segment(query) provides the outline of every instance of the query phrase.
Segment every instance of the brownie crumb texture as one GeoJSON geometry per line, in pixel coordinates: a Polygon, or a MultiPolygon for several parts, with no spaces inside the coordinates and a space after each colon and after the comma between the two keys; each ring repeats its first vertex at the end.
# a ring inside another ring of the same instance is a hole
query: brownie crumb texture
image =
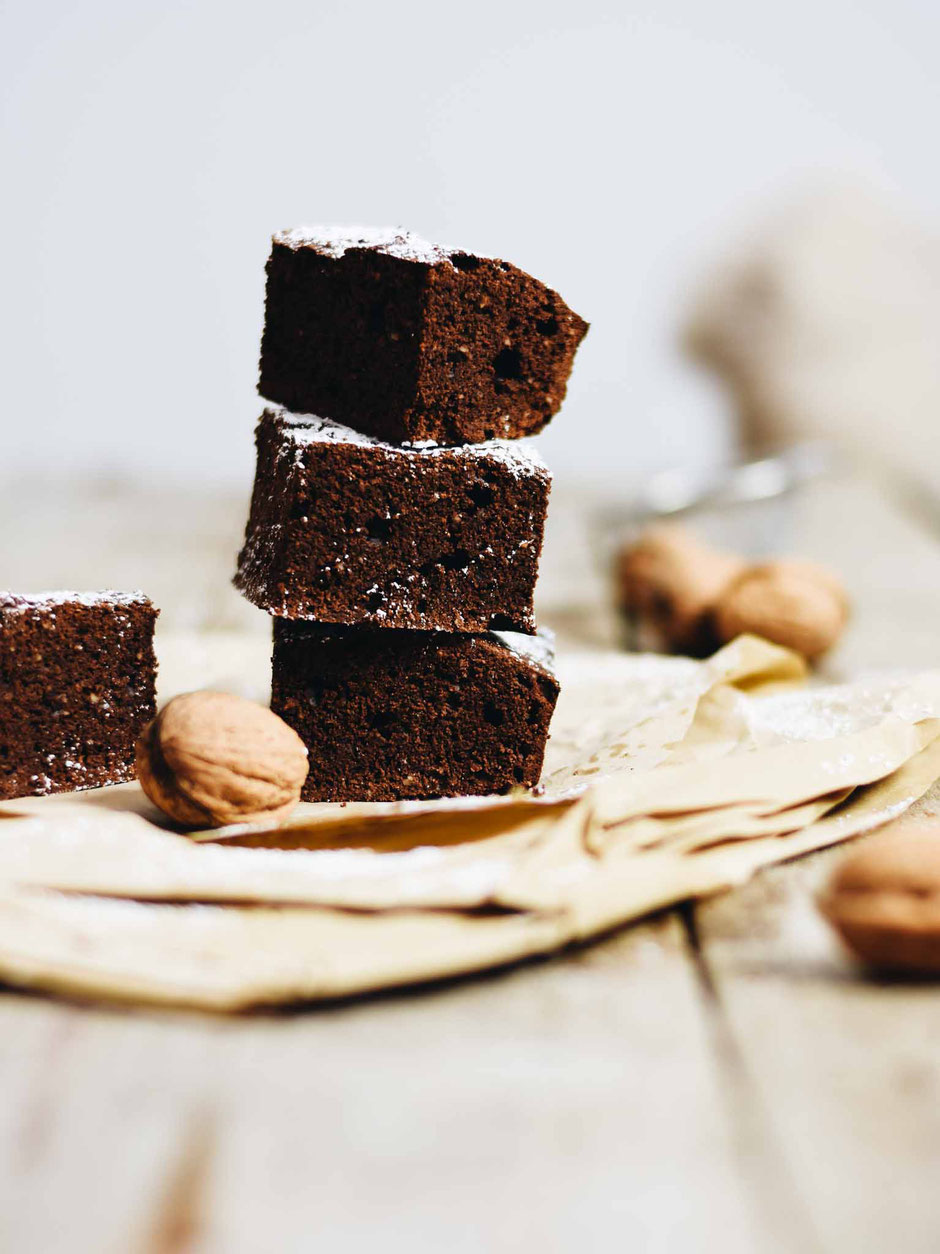
{"type": "Polygon", "coordinates": [[[311,227],[283,231],[274,237],[267,267],[266,317],[261,352],[259,389],[263,396],[297,412],[315,413],[371,435],[395,442],[431,440],[453,445],[524,436],[540,430],[561,407],[576,350],[589,327],[553,290],[506,261],[428,243],[408,232],[394,229],[311,227]]]}
{"type": "Polygon", "coordinates": [[[538,780],[558,689],[546,640],[507,633],[479,635],[379,629],[370,627],[332,628],[278,619],[274,626],[272,708],[297,731],[308,747],[310,768],[302,796],[308,801],[387,800],[503,793],[515,787],[532,787],[538,780]]]}
{"type": "Polygon", "coordinates": [[[268,409],[257,431],[257,472],[245,540],[234,583],[255,605],[274,615],[348,625],[367,623],[392,628],[478,632],[496,628],[534,632],[533,599],[551,482],[550,472],[528,442],[491,441],[478,446],[405,448],[390,445],[313,416],[268,409]]]}
{"type": "Polygon", "coordinates": [[[133,779],[135,772],[135,744],[138,734],[155,713],[155,657],[152,643],[157,610],[143,593],[105,592],[56,592],[27,595],[0,592],[0,799],[78,790],[133,779]]]}

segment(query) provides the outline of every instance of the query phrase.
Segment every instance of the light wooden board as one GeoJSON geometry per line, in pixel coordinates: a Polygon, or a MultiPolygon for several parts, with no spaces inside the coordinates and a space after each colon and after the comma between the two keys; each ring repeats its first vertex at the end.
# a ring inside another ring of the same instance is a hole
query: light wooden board
{"type": "MultiPolygon", "coordinates": [[[[814,1238],[823,1250],[875,1254],[890,1250],[921,1254],[937,1250],[940,1206],[935,1197],[940,1153],[940,994],[935,985],[878,984],[857,971],[814,906],[814,896],[845,850],[835,850],[767,872],[741,890],[695,908],[694,917],[704,977],[713,994],[714,1014],[722,1021],[726,1053],[768,1138],[777,1146],[782,1168],[803,1202],[814,1238]]],[[[847,571],[858,607],[855,626],[831,670],[886,666],[934,666],[940,658],[940,547],[925,533],[863,486],[846,486],[832,499],[819,492],[804,495],[796,521],[801,550],[847,571]]],[[[917,808],[936,814],[940,800],[935,792],[917,808]]]]}
{"type": "Polygon", "coordinates": [[[14,1251],[98,1251],[102,1254],[146,1250],[145,1242],[161,1208],[167,1179],[205,1098],[207,1025],[174,1028],[145,1018],[82,1009],[37,999],[5,997],[0,1004],[0,1030],[4,1034],[3,1117],[0,1127],[0,1249],[14,1251]]]}
{"type": "MultiPolygon", "coordinates": [[[[564,959],[430,991],[290,1017],[227,1021],[183,1016],[132,1015],[10,995],[0,1001],[10,1031],[0,1056],[5,1118],[0,1124],[0,1248],[70,1254],[295,1251],[322,1249],[409,1251],[603,1248],[623,1242],[648,1250],[775,1249],[762,1205],[751,1196],[712,1043],[702,995],[678,916],[670,915],[564,959]]],[[[81,506],[60,500],[9,565],[4,583],[39,584],[144,584],[164,608],[162,627],[249,630],[266,649],[267,623],[226,587],[243,502],[174,503],[168,511],[145,497],[136,527],[113,527],[135,504],[120,493],[81,506]],[[53,543],[74,516],[82,517],[87,540],[65,555],[53,543]],[[178,554],[185,547],[190,575],[179,585],[178,554]],[[148,521],[163,513],[170,521],[154,535],[148,521]]],[[[557,503],[545,583],[556,625],[580,644],[603,646],[614,634],[598,567],[581,560],[588,528],[582,516],[557,503]]],[[[184,658],[193,687],[219,671],[217,634],[212,656],[184,658]]],[[[31,493],[9,507],[29,514],[31,493]]],[[[236,666],[224,685],[240,690],[236,666]]]]}
{"type": "Polygon", "coordinates": [[[748,887],[695,911],[703,964],[715,995],[715,1013],[726,1023],[726,1048],[767,1132],[778,1148],[782,1167],[805,1206],[816,1239],[824,1250],[879,1254],[891,1248],[914,1254],[936,1251],[940,1208],[935,1195],[940,1159],[940,998],[934,985],[877,984],[854,970],[813,906],[813,895],[839,855],[821,856],[760,877],[748,887]]]}
{"type": "Polygon", "coordinates": [[[5,1097],[0,1154],[0,1248],[46,1254],[194,1250],[225,1254],[321,1249],[414,1251],[614,1248],[750,1251],[775,1246],[757,1238],[766,1220],[746,1188],[697,985],[679,921],[673,914],[552,965],[541,964],[404,998],[383,998],[310,1014],[236,1021],[122,1014],[9,997],[0,1006],[9,1035],[3,1052],[5,1097]]]}
{"type": "Polygon", "coordinates": [[[205,1224],[207,1250],[247,1254],[263,1245],[290,1252],[313,1248],[486,1251],[623,1247],[664,1251],[725,1243],[731,1251],[755,1248],[747,1201],[736,1171],[693,979],[674,918],[572,958],[556,971],[545,965],[410,998],[365,1004],[326,1016],[255,1027],[236,1043],[220,1123],[220,1140],[205,1224]],[[281,1068],[258,1068],[262,1050],[279,1057],[281,1068]]]}
{"type": "MultiPolygon", "coordinates": [[[[230,1021],[183,1015],[131,1014],[10,994],[0,996],[0,1248],[23,1254],[239,1254],[263,1250],[502,1250],[823,1251],[930,1248],[935,1207],[928,1181],[939,1151],[935,1118],[937,1075],[931,1055],[940,1025],[932,990],[872,987],[849,975],[809,906],[799,877],[818,874],[813,864],[796,864],[697,912],[700,953],[690,947],[680,914],[673,913],[564,958],[442,988],[295,1015],[230,1021]]],[[[40,493],[27,484],[0,502],[0,516],[24,541],[0,558],[0,584],[22,588],[67,584],[142,584],[162,603],[167,627],[249,630],[262,645],[268,625],[227,587],[245,502],[110,490],[87,499],[40,493]]],[[[794,550],[841,566],[860,605],[858,624],[829,665],[831,675],[876,665],[935,665],[940,659],[940,549],[867,490],[850,484],[810,490],[769,528],[794,550]]],[[[543,572],[542,612],[566,641],[601,647],[615,636],[587,514],[559,493],[543,572]]]]}

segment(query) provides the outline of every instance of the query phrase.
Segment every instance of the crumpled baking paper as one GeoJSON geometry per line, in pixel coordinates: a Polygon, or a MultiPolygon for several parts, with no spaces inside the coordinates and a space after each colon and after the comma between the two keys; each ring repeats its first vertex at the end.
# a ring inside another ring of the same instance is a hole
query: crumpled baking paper
{"type": "Polygon", "coordinates": [[[893,818],[940,778],[940,672],[875,678],[841,686],[803,687],[804,667],[794,654],[745,636],[707,661],[599,653],[572,656],[562,668],[563,687],[541,794],[439,802],[301,806],[286,827],[179,835],[160,827],[134,784],[66,797],[10,802],[0,813],[0,977],[21,985],[84,995],[229,1010],[335,997],[477,971],[590,938],[664,906],[739,884],[762,866],[839,841],[893,818]]]}

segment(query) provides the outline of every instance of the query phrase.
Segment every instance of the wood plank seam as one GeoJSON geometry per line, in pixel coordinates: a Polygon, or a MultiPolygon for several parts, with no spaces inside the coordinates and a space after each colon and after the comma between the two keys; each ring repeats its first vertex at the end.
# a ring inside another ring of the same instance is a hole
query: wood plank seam
{"type": "Polygon", "coordinates": [[[197,1254],[205,1228],[210,1180],[218,1139],[218,1120],[214,1110],[202,1108],[182,1131],[178,1153],[170,1162],[161,1184],[155,1191],[158,1202],[149,1235],[143,1246],[144,1254],[197,1254]]]}
{"type": "Polygon", "coordinates": [[[778,1250],[804,1254],[822,1254],[823,1248],[808,1211],[800,1197],[783,1150],[774,1133],[766,1110],[746,1064],[699,941],[694,903],[688,902],[679,907],[677,912],[684,930],[689,956],[702,1002],[707,1038],[714,1053],[714,1066],[731,1130],[731,1146],[740,1163],[742,1173],[749,1186],[745,1193],[756,1212],[754,1218],[758,1231],[769,1236],[778,1250]]]}

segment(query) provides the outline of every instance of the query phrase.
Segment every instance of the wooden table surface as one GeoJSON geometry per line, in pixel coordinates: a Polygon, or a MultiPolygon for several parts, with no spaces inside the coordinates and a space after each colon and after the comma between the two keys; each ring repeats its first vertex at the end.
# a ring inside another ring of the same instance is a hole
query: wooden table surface
{"type": "MultiPolygon", "coordinates": [[[[6,990],[0,994],[0,1250],[16,1254],[287,1254],[304,1251],[479,1252],[685,1251],[915,1254],[940,1249],[936,1182],[940,1165],[940,992],[932,985],[874,983],[856,974],[813,908],[813,893],[843,851],[837,850],[765,872],[739,891],[655,917],[591,947],[488,976],[331,1007],[237,1018],[99,1008],[6,990]]],[[[43,586],[144,586],[163,608],[162,634],[217,628],[262,632],[266,623],[226,586],[246,499],[101,486],[80,496],[41,484],[10,486],[0,503],[8,543],[0,562],[0,585],[27,590],[43,586]]],[[[762,527],[787,549],[831,562],[845,574],[857,602],[855,626],[828,668],[832,677],[871,668],[940,664],[940,543],[864,484],[817,484],[763,519],[762,527]]],[[[612,632],[586,507],[563,494],[556,500],[542,587],[542,618],[559,628],[560,643],[605,644],[612,632]]]]}

